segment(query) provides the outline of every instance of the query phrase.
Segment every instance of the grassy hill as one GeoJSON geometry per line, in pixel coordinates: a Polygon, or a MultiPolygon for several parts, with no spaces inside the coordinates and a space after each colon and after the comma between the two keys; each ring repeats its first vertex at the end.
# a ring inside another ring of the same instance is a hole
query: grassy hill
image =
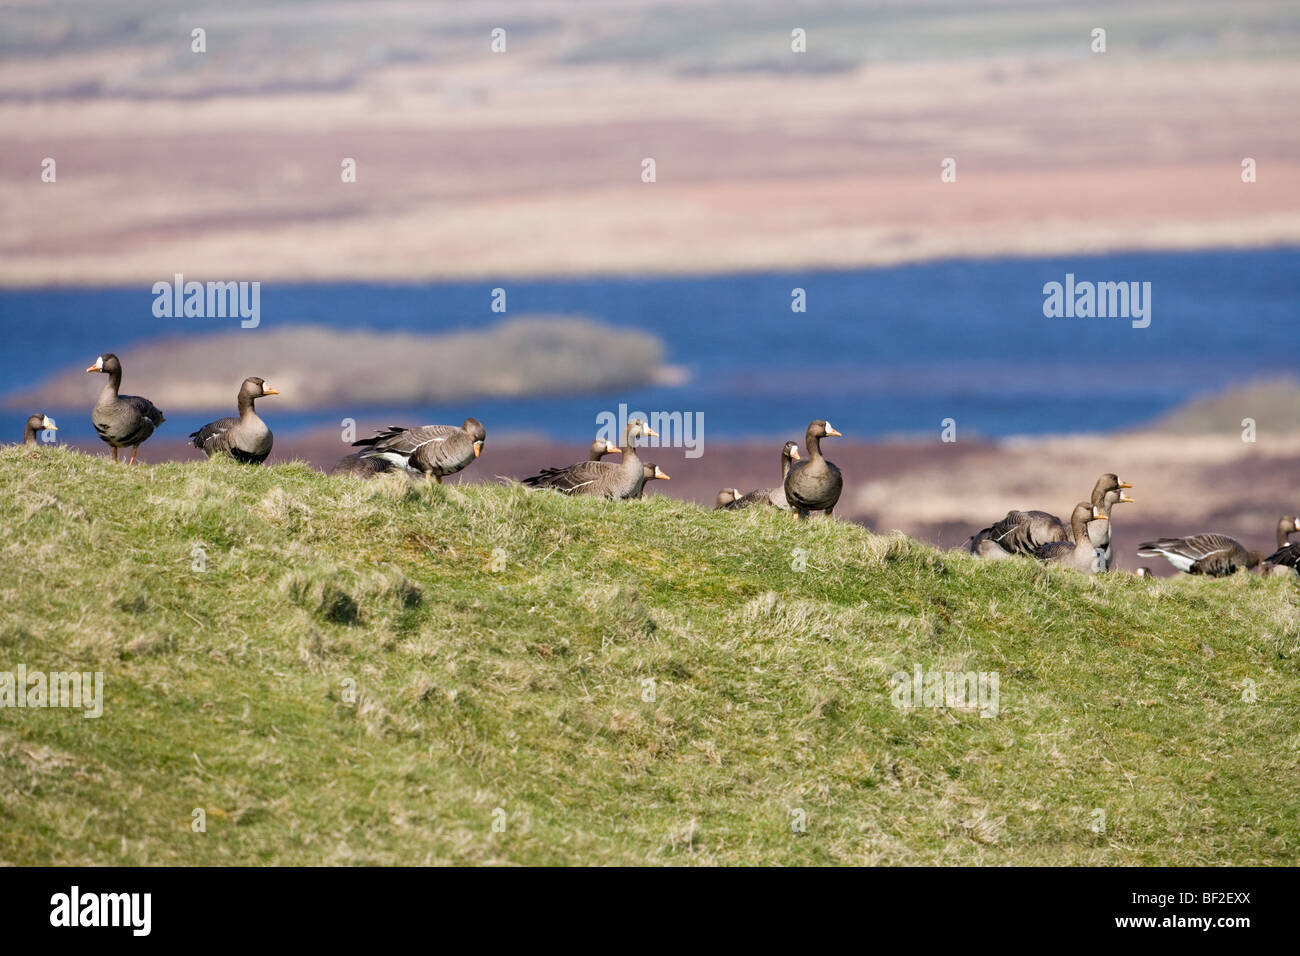
{"type": "Polygon", "coordinates": [[[1300,603],[1296,583],[1278,579],[1148,581],[1121,574],[1095,580],[1018,561],[989,565],[834,520],[798,524],[784,514],[716,514],[657,496],[646,502],[571,500],[510,486],[408,487],[403,479],[363,485],[326,477],[297,464],[254,470],[216,461],[130,469],[61,449],[1,450],[0,669],[104,671],[104,716],[90,720],[71,710],[0,709],[0,861],[19,864],[662,863],[1293,864],[1300,848],[1300,603]],[[935,670],[999,672],[999,715],[940,709],[898,710],[891,702],[891,673],[935,670]],[[206,833],[191,830],[193,809],[206,811],[206,833]],[[793,570],[793,549],[807,549],[807,569],[793,570]]]}

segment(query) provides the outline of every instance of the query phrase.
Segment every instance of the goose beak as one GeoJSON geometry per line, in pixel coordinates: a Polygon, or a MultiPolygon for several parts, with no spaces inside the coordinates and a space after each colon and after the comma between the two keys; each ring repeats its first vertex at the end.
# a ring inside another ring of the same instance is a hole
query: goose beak
{"type": "Polygon", "coordinates": [[[473,443],[474,456],[477,459],[481,454],[483,446],[483,442],[479,441],[473,443]]]}
{"type": "Polygon", "coordinates": [[[264,395],[276,395],[280,394],[280,390],[268,385],[263,385],[263,391],[264,395]]]}
{"type": "Polygon", "coordinates": [[[791,450],[790,455],[793,460],[801,460],[801,456],[799,451],[797,447],[791,450]]]}
{"type": "Polygon", "coordinates": [[[1121,481],[1119,483],[1119,488],[1124,489],[1130,489],[1134,486],[1127,482],[1121,481]]]}
{"type": "Polygon", "coordinates": [[[826,436],[842,437],[842,433],[837,430],[832,426],[828,423],[826,427],[826,436]]]}
{"type": "Polygon", "coordinates": [[[86,372],[103,371],[103,357],[99,356],[93,365],[87,368],[86,372]]]}
{"type": "Polygon", "coordinates": [[[49,418],[48,416],[44,416],[43,421],[43,428],[47,430],[57,431],[58,427],[53,419],[49,418]]]}
{"type": "Polygon", "coordinates": [[[670,480],[670,476],[660,468],[656,467],[655,472],[655,479],[670,480]]]}
{"type": "Polygon", "coordinates": [[[650,437],[659,437],[658,433],[651,428],[646,424],[643,428],[643,434],[650,437]]]}
{"type": "Polygon", "coordinates": [[[1109,520],[1108,516],[1094,509],[1092,520],[1109,520]]]}
{"type": "Polygon", "coordinates": [[[1125,494],[1121,493],[1117,503],[1135,503],[1135,499],[1125,494]]]}
{"type": "Polygon", "coordinates": [[[1296,530],[1300,530],[1300,518],[1297,518],[1294,523],[1294,526],[1296,530]]]}
{"type": "Polygon", "coordinates": [[[611,444],[608,444],[606,450],[607,454],[621,454],[621,447],[615,446],[611,444]]]}

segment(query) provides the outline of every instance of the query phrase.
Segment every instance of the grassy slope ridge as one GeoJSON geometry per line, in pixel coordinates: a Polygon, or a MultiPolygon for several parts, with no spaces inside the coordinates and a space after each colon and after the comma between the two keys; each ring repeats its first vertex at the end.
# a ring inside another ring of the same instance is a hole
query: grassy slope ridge
{"type": "Polygon", "coordinates": [[[256,470],[214,461],[130,469],[61,449],[1,449],[0,670],[103,670],[106,711],[97,721],[67,710],[0,710],[0,861],[15,863],[1238,863],[1294,863],[1299,845],[1300,589],[1283,579],[1144,581],[1128,575],[1092,579],[1019,561],[985,564],[838,521],[801,524],[776,513],[717,514],[659,497],[643,502],[572,500],[505,485],[409,489],[402,480],[363,484],[325,477],[298,463],[256,470]],[[1000,672],[1001,715],[893,708],[888,677],[917,663],[928,669],[1000,672]],[[193,808],[206,809],[207,833],[191,832],[193,808]],[[203,543],[208,569],[192,571],[192,548],[203,543]],[[808,549],[808,570],[791,569],[794,548],[808,549]],[[792,831],[792,809],[806,811],[806,833],[792,831]],[[1094,808],[1106,810],[1106,833],[1092,832],[1094,808]],[[491,831],[496,807],[505,810],[505,832],[491,831]],[[357,702],[344,702],[345,679],[356,681],[357,702]],[[1255,681],[1257,701],[1241,699],[1245,680],[1255,681]],[[655,701],[642,700],[645,678],[655,680],[655,701]]]}

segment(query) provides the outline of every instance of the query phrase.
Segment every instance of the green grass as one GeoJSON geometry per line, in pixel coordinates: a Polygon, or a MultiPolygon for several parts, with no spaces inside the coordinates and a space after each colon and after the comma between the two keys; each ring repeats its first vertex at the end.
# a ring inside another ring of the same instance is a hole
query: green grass
{"type": "Polygon", "coordinates": [[[797,523],[781,513],[714,513],[657,496],[646,502],[575,500],[500,484],[409,488],[403,479],[364,484],[326,477],[299,463],[252,470],[221,462],[129,468],[62,449],[1,450],[0,669],[104,671],[105,711],[97,721],[65,709],[0,709],[0,861],[21,864],[589,863],[594,864],[1294,864],[1299,846],[1300,588],[1284,579],[1145,581],[1125,574],[1092,579],[1019,561],[987,564],[835,520],[797,523]],[[1001,712],[991,720],[968,711],[894,708],[888,678],[917,664],[928,670],[998,671],[1001,712]],[[190,829],[194,808],[206,811],[206,833],[190,829]],[[793,549],[807,549],[807,570],[792,569],[793,549]],[[192,570],[197,543],[206,550],[206,571],[192,570]],[[1094,809],[1106,812],[1105,833],[1093,832],[1094,809]]]}

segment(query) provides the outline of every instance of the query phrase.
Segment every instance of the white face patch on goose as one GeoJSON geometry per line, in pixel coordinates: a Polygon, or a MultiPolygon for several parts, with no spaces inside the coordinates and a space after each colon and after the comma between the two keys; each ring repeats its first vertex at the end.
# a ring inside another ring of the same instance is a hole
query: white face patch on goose
{"type": "Polygon", "coordinates": [[[97,358],[94,364],[94,368],[98,369],[102,369],[104,365],[104,360],[102,355],[97,358]]]}
{"type": "Polygon", "coordinates": [[[43,428],[48,430],[57,428],[55,421],[47,416],[43,416],[43,428]]]}

